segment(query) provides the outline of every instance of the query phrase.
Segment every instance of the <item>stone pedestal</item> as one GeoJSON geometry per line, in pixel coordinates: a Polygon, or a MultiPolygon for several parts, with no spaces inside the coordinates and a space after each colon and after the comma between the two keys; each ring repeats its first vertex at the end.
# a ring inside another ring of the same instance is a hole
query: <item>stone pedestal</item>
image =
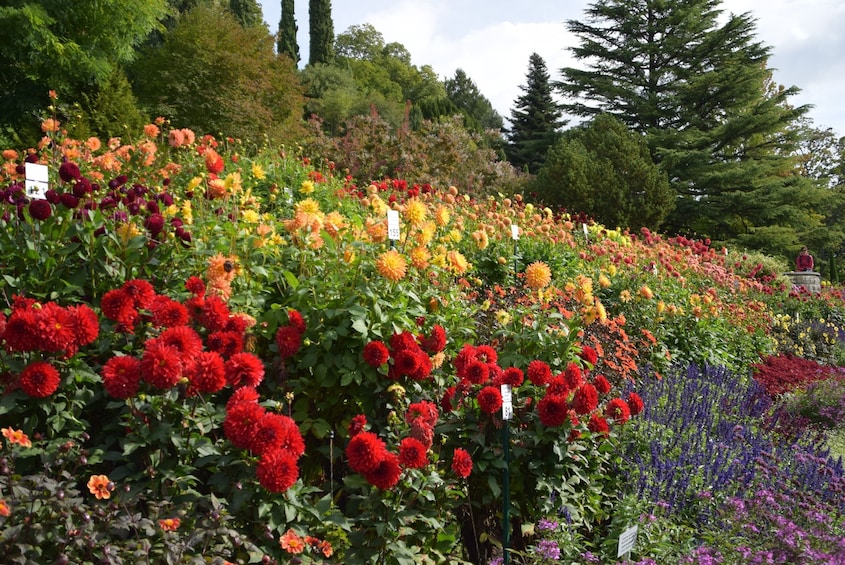
{"type": "Polygon", "coordinates": [[[821,277],[820,273],[812,271],[793,271],[784,273],[788,277],[789,277],[794,287],[802,287],[812,293],[817,293],[821,292],[821,277]]]}

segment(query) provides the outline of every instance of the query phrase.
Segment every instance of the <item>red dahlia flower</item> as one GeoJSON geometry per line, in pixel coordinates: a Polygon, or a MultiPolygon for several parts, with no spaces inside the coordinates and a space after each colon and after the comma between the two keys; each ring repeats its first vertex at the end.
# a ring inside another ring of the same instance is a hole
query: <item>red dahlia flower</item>
{"type": "Polygon", "coordinates": [[[607,405],[605,409],[605,416],[618,424],[624,424],[629,420],[631,415],[629,406],[622,398],[613,398],[607,405]]]}
{"type": "Polygon", "coordinates": [[[227,408],[226,415],[223,422],[223,428],[225,436],[236,448],[243,449],[249,449],[252,444],[252,437],[255,432],[258,423],[265,413],[265,409],[256,402],[238,402],[227,408]]]}
{"type": "Polygon", "coordinates": [[[610,383],[605,376],[601,375],[597,375],[593,381],[593,385],[596,387],[597,391],[601,394],[607,394],[612,388],[610,383]]]}
{"type": "Polygon", "coordinates": [[[381,490],[387,490],[395,486],[398,482],[401,476],[401,469],[398,457],[394,453],[386,452],[382,459],[374,469],[363,473],[364,476],[367,481],[381,490]]]}
{"type": "Polygon", "coordinates": [[[564,374],[567,384],[570,389],[576,389],[581,386],[584,382],[583,374],[580,368],[577,364],[570,362],[567,366],[564,374]]]}
{"type": "Polygon", "coordinates": [[[243,402],[250,403],[257,403],[260,397],[254,387],[244,386],[243,387],[237,388],[227,402],[226,407],[227,412],[235,405],[243,402]]]}
{"type": "Polygon", "coordinates": [[[598,407],[598,393],[595,387],[592,384],[586,383],[580,386],[575,392],[572,402],[572,407],[577,414],[582,415],[590,413],[598,407]]]}
{"type": "Polygon", "coordinates": [[[512,367],[505,369],[503,374],[501,378],[501,384],[505,384],[510,385],[513,387],[517,387],[521,385],[524,381],[524,376],[522,370],[516,367],[512,367]]]}
{"type": "Polygon", "coordinates": [[[346,455],[351,469],[356,472],[360,473],[364,473],[375,470],[383,459],[387,456],[388,452],[384,443],[376,434],[366,431],[362,431],[350,439],[346,449],[346,455]]]}
{"type": "Polygon", "coordinates": [[[556,427],[560,426],[567,421],[569,409],[567,404],[566,395],[547,393],[538,403],[538,412],[541,423],[547,427],[556,427]]]}
{"type": "Polygon", "coordinates": [[[102,374],[103,384],[106,391],[111,397],[118,399],[127,399],[137,394],[141,378],[140,362],[137,358],[130,356],[117,356],[109,359],[104,365],[102,369],[102,374]]]}
{"type": "Polygon", "coordinates": [[[223,358],[219,353],[212,351],[201,351],[195,354],[192,367],[190,373],[187,375],[190,382],[189,392],[207,393],[212,394],[222,390],[227,383],[226,378],[223,358]]]}
{"type": "Polygon", "coordinates": [[[282,326],[278,328],[275,337],[275,342],[278,348],[279,355],[283,359],[287,359],[297,353],[301,346],[302,342],[302,334],[295,328],[291,326],[282,326]]]}
{"type": "Polygon", "coordinates": [[[578,355],[582,359],[591,365],[595,365],[597,361],[598,357],[596,350],[592,346],[584,345],[578,355]]]}
{"type": "Polygon", "coordinates": [[[30,396],[37,398],[43,398],[51,395],[56,391],[60,383],[60,379],[58,371],[50,364],[46,362],[33,362],[23,369],[20,375],[19,382],[21,389],[30,396]]]}
{"type": "Polygon", "coordinates": [[[288,309],[288,324],[295,329],[298,333],[303,334],[306,332],[307,327],[303,317],[301,313],[296,310],[292,309],[288,309]]]}
{"type": "Polygon", "coordinates": [[[266,490],[273,492],[285,492],[298,480],[298,470],[296,458],[286,450],[276,449],[263,453],[256,469],[256,475],[259,482],[266,490]]]}
{"type": "Polygon", "coordinates": [[[353,437],[365,429],[367,424],[366,416],[362,414],[358,414],[352,418],[347,428],[348,433],[350,438],[353,437]]]}
{"type": "Polygon", "coordinates": [[[387,346],[381,341],[375,340],[365,344],[362,354],[366,363],[372,367],[376,368],[386,363],[389,359],[389,352],[387,346]]]}
{"type": "Polygon", "coordinates": [[[120,288],[131,298],[136,308],[147,309],[153,301],[156,295],[153,286],[148,281],[141,279],[133,279],[125,282],[120,288]]]}
{"type": "Polygon", "coordinates": [[[49,218],[52,214],[52,207],[48,201],[44,199],[34,199],[29,203],[28,210],[30,215],[34,220],[43,221],[49,218]]]}
{"type": "Polygon", "coordinates": [[[480,390],[476,398],[480,408],[484,413],[492,414],[501,408],[503,401],[500,389],[494,386],[486,386],[480,390]]]}
{"type": "Polygon", "coordinates": [[[590,420],[588,424],[588,428],[591,432],[605,435],[605,436],[609,434],[610,429],[608,424],[605,418],[595,413],[591,415],[590,420]]]}
{"type": "Polygon", "coordinates": [[[428,463],[427,450],[426,446],[419,440],[413,437],[406,437],[400,442],[399,451],[399,462],[403,467],[412,469],[425,467],[428,463]]]}
{"type": "Polygon", "coordinates": [[[551,380],[552,376],[551,370],[548,364],[540,360],[534,360],[529,363],[527,374],[529,380],[536,386],[544,386],[551,380]]]}
{"type": "Polygon", "coordinates": [[[265,371],[263,362],[258,357],[251,353],[245,352],[241,352],[230,357],[224,364],[226,380],[230,385],[236,388],[242,386],[257,387],[263,379],[265,371]]]}
{"type": "Polygon", "coordinates": [[[428,336],[422,339],[420,345],[428,354],[433,355],[444,350],[446,345],[446,333],[444,328],[439,325],[434,325],[431,330],[428,336]]]}
{"type": "Polygon", "coordinates": [[[571,389],[570,389],[566,380],[562,373],[551,378],[548,384],[546,391],[547,394],[561,394],[567,397],[571,389]]]}
{"type": "Polygon", "coordinates": [[[635,392],[631,392],[628,396],[627,401],[630,411],[631,415],[636,415],[642,412],[644,408],[644,403],[641,397],[635,392]]]}
{"type": "Polygon", "coordinates": [[[461,478],[466,478],[471,474],[473,463],[470,454],[465,450],[461,448],[456,448],[454,451],[451,467],[454,473],[461,478]]]}
{"type": "Polygon", "coordinates": [[[141,374],[143,379],[151,385],[160,389],[167,389],[176,385],[182,376],[182,364],[179,351],[175,348],[167,345],[163,342],[152,339],[145,344],[145,350],[141,358],[141,374]]]}

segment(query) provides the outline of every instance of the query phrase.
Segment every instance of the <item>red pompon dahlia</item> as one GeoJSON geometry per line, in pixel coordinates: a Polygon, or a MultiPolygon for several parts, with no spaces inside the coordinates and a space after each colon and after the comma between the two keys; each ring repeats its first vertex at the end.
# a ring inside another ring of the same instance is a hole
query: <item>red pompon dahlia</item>
{"type": "Polygon", "coordinates": [[[405,419],[407,423],[412,425],[416,421],[420,421],[425,425],[432,428],[436,425],[439,416],[437,406],[432,402],[424,400],[410,404],[406,412],[405,419]]]}
{"type": "Polygon", "coordinates": [[[372,367],[376,368],[386,363],[389,359],[389,351],[385,343],[379,340],[375,340],[368,343],[364,346],[362,354],[365,362],[372,367]]]}
{"type": "Polygon", "coordinates": [[[178,383],[182,376],[183,365],[177,349],[155,339],[147,340],[141,359],[141,374],[143,379],[155,388],[166,389],[173,387],[178,383]]]}
{"type": "Polygon", "coordinates": [[[303,317],[301,313],[296,310],[292,309],[288,309],[287,313],[288,315],[288,325],[294,328],[298,333],[303,334],[306,332],[307,327],[303,317]]]}
{"type": "Polygon", "coordinates": [[[131,333],[134,331],[134,326],[140,317],[133,300],[131,296],[121,289],[114,289],[106,292],[102,297],[100,306],[104,316],[109,319],[117,323],[120,331],[131,333]]]}
{"type": "Polygon", "coordinates": [[[644,403],[642,399],[638,394],[634,392],[630,392],[627,399],[631,415],[635,415],[639,414],[643,411],[644,407],[644,403]]]}
{"type": "Polygon", "coordinates": [[[194,296],[199,297],[203,297],[206,292],[206,286],[204,282],[199,277],[195,276],[191,276],[186,280],[185,284],[185,288],[194,296]]]}
{"type": "Polygon", "coordinates": [[[400,442],[399,451],[399,462],[402,467],[414,469],[425,467],[429,463],[427,455],[427,448],[421,441],[413,437],[406,437],[400,442]]]}
{"type": "Polygon", "coordinates": [[[580,386],[575,392],[572,401],[572,407],[576,414],[581,415],[588,414],[597,408],[598,404],[598,393],[595,387],[592,384],[586,383],[580,386]]]}
{"type": "Polygon", "coordinates": [[[193,328],[184,325],[166,328],[155,340],[163,343],[174,348],[181,354],[184,359],[191,359],[201,352],[203,348],[202,338],[193,328]]]}
{"type": "Polygon", "coordinates": [[[428,354],[433,355],[444,350],[446,346],[446,333],[444,328],[440,325],[435,324],[432,328],[428,335],[422,339],[420,345],[428,354]]]}
{"type": "Polygon", "coordinates": [[[263,379],[265,371],[263,362],[258,357],[251,353],[245,352],[241,352],[230,357],[224,364],[226,379],[227,383],[235,388],[244,386],[253,387],[257,387],[263,379]]]}
{"type": "Polygon", "coordinates": [[[418,349],[416,353],[418,363],[416,369],[407,375],[413,380],[420,381],[427,379],[431,374],[433,366],[431,359],[422,349],[418,349]]]}
{"type": "Polygon", "coordinates": [[[171,327],[187,325],[189,321],[189,316],[186,307],[180,303],[168,297],[161,295],[156,295],[149,308],[152,315],[152,325],[155,327],[171,327]]]}
{"type": "Polygon", "coordinates": [[[426,449],[430,449],[432,447],[434,440],[434,428],[426,424],[420,418],[412,422],[409,434],[412,437],[418,440],[424,445],[426,449]]]}
{"type": "Polygon", "coordinates": [[[33,199],[30,203],[28,207],[29,214],[34,220],[43,221],[51,217],[52,213],[52,206],[46,199],[33,199]]]}
{"type": "Polygon", "coordinates": [[[7,351],[14,352],[22,352],[33,351],[37,349],[40,341],[38,330],[38,317],[34,310],[27,308],[13,309],[7,321],[3,335],[7,351]]]}
{"type": "Polygon", "coordinates": [[[58,388],[60,383],[60,379],[58,371],[48,362],[34,362],[25,367],[21,373],[19,379],[20,388],[31,397],[42,398],[52,395],[58,388]]]}
{"type": "Polygon", "coordinates": [[[141,379],[140,359],[130,356],[118,356],[110,358],[103,366],[102,371],[103,386],[109,396],[118,399],[127,399],[133,397],[137,393],[141,379]]]}
{"type": "Polygon", "coordinates": [[[593,384],[597,390],[601,394],[608,394],[613,387],[604,375],[598,375],[593,379],[593,384]]]}
{"type": "Polygon", "coordinates": [[[397,455],[387,451],[382,459],[374,469],[363,473],[366,480],[371,484],[381,490],[387,490],[394,487],[399,481],[402,472],[397,455]]]}
{"type": "Polygon", "coordinates": [[[465,450],[461,448],[456,448],[454,451],[451,467],[452,471],[461,478],[466,478],[471,474],[473,463],[470,454],[465,450]]]}
{"type": "Polygon", "coordinates": [[[271,492],[285,492],[297,482],[299,472],[296,458],[286,450],[276,449],[264,452],[259,461],[256,470],[256,475],[259,482],[264,488],[271,492]]]}
{"type": "Polygon", "coordinates": [[[609,425],[605,418],[595,413],[591,415],[591,416],[587,426],[591,432],[599,434],[608,435],[610,430],[609,425]]]}
{"type": "Polygon", "coordinates": [[[74,321],[71,313],[53,302],[48,302],[36,311],[37,329],[39,337],[38,350],[49,352],[55,352],[68,349],[71,345],[75,345],[74,321]]]}
{"type": "Polygon", "coordinates": [[[549,380],[546,392],[548,394],[560,394],[566,396],[568,396],[570,389],[566,380],[562,373],[553,377],[549,380]]]}
{"type": "Polygon", "coordinates": [[[365,414],[358,414],[353,417],[349,424],[347,429],[350,439],[356,435],[365,429],[367,425],[367,420],[365,414]]]}
{"type": "Polygon", "coordinates": [[[214,351],[220,354],[223,358],[228,358],[243,351],[243,340],[242,333],[233,331],[222,331],[210,333],[206,339],[206,346],[210,351],[214,351]]]}
{"type": "Polygon", "coordinates": [[[282,326],[278,328],[275,337],[275,342],[277,346],[280,357],[284,359],[291,357],[299,351],[302,343],[302,334],[291,326],[282,326]]]}
{"type": "Polygon", "coordinates": [[[83,304],[68,307],[67,309],[71,317],[71,323],[75,336],[75,342],[77,347],[87,345],[94,342],[97,338],[99,334],[99,320],[95,312],[88,306],[83,304]]]}
{"type": "Polygon", "coordinates": [[[480,409],[485,413],[492,414],[501,408],[503,401],[500,389],[494,386],[486,386],[479,391],[476,398],[480,409]]]}
{"type": "Polygon", "coordinates": [[[346,455],[351,469],[355,472],[360,473],[364,473],[375,470],[383,459],[387,456],[388,452],[384,443],[376,434],[366,431],[362,431],[350,439],[346,449],[346,455]]]}
{"type": "Polygon", "coordinates": [[[485,363],[490,363],[492,364],[498,362],[498,356],[496,351],[491,346],[487,345],[481,345],[476,347],[476,358],[481,361],[485,363]]]}
{"type": "Polygon", "coordinates": [[[206,296],[202,304],[202,308],[197,321],[205,328],[211,332],[223,330],[229,318],[230,314],[227,304],[220,296],[214,295],[206,296]]]}
{"type": "Polygon", "coordinates": [[[253,403],[257,403],[260,397],[259,393],[252,387],[244,386],[236,389],[227,402],[226,407],[227,411],[233,407],[233,406],[242,402],[253,403]]]}
{"type": "Polygon", "coordinates": [[[444,392],[441,398],[440,403],[440,407],[443,412],[448,413],[454,411],[453,400],[457,389],[455,386],[451,386],[444,392]]]}
{"type": "Polygon", "coordinates": [[[393,367],[394,371],[397,376],[408,376],[415,372],[419,367],[420,359],[418,355],[418,351],[414,349],[402,349],[394,352],[394,362],[393,367]]]}
{"type": "Polygon", "coordinates": [[[410,348],[415,349],[419,347],[416,338],[412,332],[404,331],[397,334],[393,334],[390,339],[390,347],[394,354],[399,351],[405,350],[410,348]]]}
{"type": "Polygon", "coordinates": [[[243,449],[249,449],[253,442],[252,437],[255,432],[258,423],[265,413],[265,409],[256,402],[238,402],[227,408],[225,417],[223,423],[223,428],[225,436],[236,448],[243,449]]]}
{"type": "Polygon", "coordinates": [[[469,344],[465,344],[455,357],[453,361],[455,367],[457,376],[461,379],[466,379],[466,371],[470,362],[476,360],[476,354],[475,347],[469,344]]]}
{"type": "Polygon", "coordinates": [[[576,389],[582,385],[585,381],[581,369],[577,364],[570,362],[565,369],[564,376],[570,389],[576,389]]]}
{"type": "Polygon", "coordinates": [[[201,351],[196,353],[193,359],[193,364],[190,371],[187,376],[190,382],[189,391],[193,392],[213,394],[223,389],[227,382],[226,379],[223,357],[218,353],[213,351],[201,351]]]}
{"type": "Polygon", "coordinates": [[[145,309],[149,308],[156,295],[155,291],[151,283],[142,279],[133,279],[125,282],[120,288],[132,299],[133,303],[136,308],[145,309]]]}
{"type": "Polygon", "coordinates": [[[532,360],[528,366],[527,375],[530,382],[537,386],[544,386],[551,380],[552,376],[551,370],[548,364],[541,360],[532,360]]]}
{"type": "Polygon", "coordinates": [[[503,374],[500,380],[502,384],[510,385],[513,387],[517,387],[521,385],[524,381],[524,376],[522,370],[516,367],[511,367],[506,369],[505,369],[503,374]]]}
{"type": "Polygon", "coordinates": [[[484,384],[489,378],[489,368],[486,362],[483,362],[479,360],[473,360],[468,363],[466,367],[464,380],[472,384],[484,384]]]}
{"type": "Polygon", "coordinates": [[[609,401],[605,409],[605,416],[613,421],[617,424],[624,424],[630,419],[631,413],[628,404],[622,398],[615,398],[609,401]]]}
{"type": "Polygon", "coordinates": [[[592,346],[584,345],[578,355],[582,359],[591,365],[595,365],[597,361],[598,357],[596,350],[592,346]]]}
{"type": "Polygon", "coordinates": [[[288,451],[296,457],[302,456],[305,451],[305,441],[297,424],[291,417],[284,415],[278,415],[278,418],[282,425],[283,433],[280,443],[281,449],[288,451]]]}
{"type": "Polygon", "coordinates": [[[567,404],[566,396],[559,394],[551,394],[547,393],[538,403],[537,407],[540,421],[545,427],[556,427],[560,426],[567,421],[568,417],[569,408],[567,404]]]}
{"type": "Polygon", "coordinates": [[[280,414],[269,412],[265,412],[256,424],[254,432],[250,439],[249,449],[255,454],[260,455],[269,451],[281,449],[282,440],[285,434],[285,427],[280,414]]]}

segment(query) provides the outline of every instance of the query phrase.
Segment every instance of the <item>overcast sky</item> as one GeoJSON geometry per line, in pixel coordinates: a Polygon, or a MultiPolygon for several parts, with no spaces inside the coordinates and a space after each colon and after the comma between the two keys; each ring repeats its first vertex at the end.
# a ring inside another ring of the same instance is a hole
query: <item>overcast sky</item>
{"type": "MultiPolygon", "coordinates": [[[[430,65],[441,79],[453,77],[456,69],[462,68],[506,120],[525,83],[530,55],[536,51],[544,60],[553,81],[560,78],[559,68],[577,65],[567,49],[576,43],[563,23],[569,19],[583,19],[589,0],[381,0],[332,0],[334,33],[342,33],[351,26],[370,23],[383,35],[386,42],[399,42],[407,48],[415,66],[430,65]]],[[[845,0],[723,0],[721,7],[726,12],[741,13],[750,12],[756,20],[758,39],[773,49],[769,67],[775,69],[774,79],[781,85],[800,87],[801,93],[790,100],[795,105],[808,104],[814,106],[810,113],[816,127],[831,128],[841,137],[845,134],[845,0]]],[[[308,59],[308,0],[294,0],[302,66],[308,59]]],[[[274,34],[279,25],[281,0],[260,0],[266,21],[274,34]]]]}

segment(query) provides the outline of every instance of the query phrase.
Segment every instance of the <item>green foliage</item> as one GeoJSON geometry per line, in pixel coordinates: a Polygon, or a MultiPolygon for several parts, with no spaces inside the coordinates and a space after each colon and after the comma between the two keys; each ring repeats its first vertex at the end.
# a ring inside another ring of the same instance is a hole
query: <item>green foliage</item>
{"type": "MultiPolygon", "coordinates": [[[[136,134],[150,120],[141,115],[137,102],[125,73],[122,69],[116,68],[105,83],[98,88],[93,95],[83,94],[84,106],[84,121],[90,128],[90,135],[105,138],[119,137],[136,134]]],[[[70,128],[68,133],[78,138],[88,137],[70,128]]]]}
{"type": "Polygon", "coordinates": [[[642,227],[657,228],[670,212],[674,203],[674,196],[664,172],[652,162],[649,150],[643,137],[628,130],[622,122],[607,114],[601,114],[584,126],[567,131],[563,138],[550,149],[544,164],[532,185],[533,190],[548,204],[564,207],[574,213],[584,212],[604,225],[637,229],[642,227]]]}
{"type": "Polygon", "coordinates": [[[298,27],[295,18],[295,4],[294,0],[282,0],[281,5],[281,17],[279,25],[279,30],[277,46],[277,53],[287,55],[297,66],[301,59],[297,38],[298,27]]]}
{"type": "Polygon", "coordinates": [[[535,174],[539,171],[546,159],[546,154],[560,136],[559,130],[566,122],[562,120],[562,110],[553,98],[545,61],[536,53],[531,53],[526,85],[520,87],[523,93],[516,101],[511,113],[511,125],[508,132],[508,144],[505,149],[509,162],[516,167],[535,174]]]}
{"type": "Polygon", "coordinates": [[[35,145],[39,135],[34,118],[47,103],[47,92],[53,90],[72,107],[74,103],[83,103],[82,93],[94,91],[108,82],[117,68],[136,58],[136,48],[147,35],[158,26],[159,19],[164,16],[165,0],[121,1],[113,2],[106,8],[95,0],[85,0],[68,5],[58,2],[17,2],[0,7],[0,26],[15,33],[4,33],[0,42],[0,68],[6,78],[0,88],[0,127],[19,145],[35,145]]]}
{"type": "Polygon", "coordinates": [[[229,9],[240,24],[244,27],[254,27],[258,26],[266,28],[263,18],[263,14],[261,6],[257,0],[229,0],[229,9]]]}
{"type": "Polygon", "coordinates": [[[462,112],[466,115],[469,123],[477,123],[479,128],[499,130],[503,129],[503,119],[493,108],[491,103],[480,91],[477,86],[467,74],[461,69],[456,69],[454,77],[445,79],[444,83],[447,98],[462,112]]]}
{"type": "Polygon", "coordinates": [[[321,63],[327,64],[332,63],[335,57],[334,40],[335,42],[334,27],[332,17],[331,0],[309,0],[309,57],[308,64],[313,65],[321,63]]]}
{"type": "Polygon", "coordinates": [[[152,115],[168,117],[172,123],[203,133],[215,135],[225,131],[232,136],[256,141],[266,138],[274,142],[294,139],[297,133],[302,112],[301,92],[293,62],[285,57],[277,57],[273,51],[273,39],[263,26],[244,28],[227,12],[200,5],[179,19],[175,28],[166,35],[163,45],[156,49],[149,48],[133,69],[132,78],[140,103],[152,115]],[[216,29],[217,33],[209,34],[208,29],[216,29]]]}

